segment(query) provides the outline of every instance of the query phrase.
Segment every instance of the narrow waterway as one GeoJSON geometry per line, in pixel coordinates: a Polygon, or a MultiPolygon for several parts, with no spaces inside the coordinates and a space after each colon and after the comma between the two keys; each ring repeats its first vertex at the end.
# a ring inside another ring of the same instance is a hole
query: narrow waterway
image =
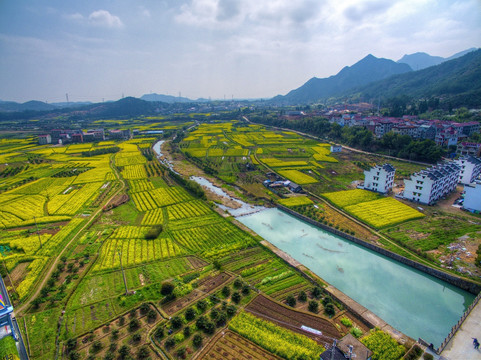
{"type": "Polygon", "coordinates": [[[422,338],[438,347],[475,297],[467,292],[422,272],[416,270],[302,221],[277,209],[268,209],[236,218],[242,223],[310,269],[319,276],[405,334],[415,339],[422,338]]]}

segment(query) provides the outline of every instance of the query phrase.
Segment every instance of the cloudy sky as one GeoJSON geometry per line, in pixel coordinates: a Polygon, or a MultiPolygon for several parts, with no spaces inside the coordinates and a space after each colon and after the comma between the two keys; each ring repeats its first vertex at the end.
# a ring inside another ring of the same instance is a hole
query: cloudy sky
{"type": "Polygon", "coordinates": [[[76,1],[54,0],[0,0],[0,99],[22,102],[32,99],[51,102],[65,101],[66,92],[70,101],[88,101],[117,100],[123,95],[137,97],[152,92],[193,98],[266,98],[285,93],[301,85],[311,77],[327,77],[356,62],[368,54],[397,60],[404,55],[420,51],[445,57],[471,47],[481,47],[481,0],[360,0],[135,0],[88,0],[76,1]]]}

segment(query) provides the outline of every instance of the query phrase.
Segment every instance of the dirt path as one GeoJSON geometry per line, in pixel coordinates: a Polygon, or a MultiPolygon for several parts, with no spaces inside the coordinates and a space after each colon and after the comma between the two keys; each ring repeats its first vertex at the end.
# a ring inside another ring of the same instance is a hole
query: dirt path
{"type": "Polygon", "coordinates": [[[51,265],[47,272],[43,274],[43,280],[37,285],[36,290],[30,297],[27,302],[15,309],[16,316],[22,316],[24,311],[28,308],[31,302],[37,297],[55,269],[57,264],[64,253],[69,247],[72,242],[76,240],[79,236],[96,218],[102,210],[104,204],[108,203],[112,198],[122,191],[126,187],[125,182],[119,175],[117,170],[113,164],[111,159],[111,167],[114,171],[115,175],[120,182],[121,186],[117,191],[112,194],[112,196],[105,200],[99,207],[92,215],[88,221],[82,226],[72,238],[64,247],[57,256],[51,264],[51,265]]]}

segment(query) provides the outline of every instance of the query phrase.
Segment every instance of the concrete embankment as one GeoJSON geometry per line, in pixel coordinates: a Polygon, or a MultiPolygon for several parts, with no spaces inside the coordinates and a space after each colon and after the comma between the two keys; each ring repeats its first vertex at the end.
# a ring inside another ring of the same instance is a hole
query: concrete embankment
{"type": "Polygon", "coordinates": [[[469,292],[475,295],[481,292],[481,285],[457,276],[428,266],[417,262],[385,249],[345,233],[314,220],[300,214],[284,206],[277,204],[278,208],[306,222],[330,232],[378,253],[385,256],[435,277],[469,292]]]}

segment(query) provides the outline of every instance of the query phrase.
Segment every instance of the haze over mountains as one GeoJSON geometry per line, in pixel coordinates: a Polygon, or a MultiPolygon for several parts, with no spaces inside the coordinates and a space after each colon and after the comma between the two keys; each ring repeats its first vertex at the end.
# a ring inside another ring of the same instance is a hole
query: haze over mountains
{"type": "MultiPolygon", "coordinates": [[[[345,66],[338,74],[325,78],[318,78],[314,77],[298,88],[291,91],[285,95],[278,95],[267,102],[279,105],[296,105],[327,101],[329,99],[360,101],[371,101],[375,99],[404,95],[415,97],[448,96],[454,99],[453,105],[481,105],[481,49],[471,48],[447,58],[432,56],[425,53],[418,53],[406,55],[396,62],[388,59],[378,58],[370,54],[351,66],[345,66]],[[414,64],[424,68],[418,71],[413,71],[414,64]],[[425,67],[437,62],[441,64],[425,67]]],[[[155,108],[154,103],[163,103],[170,104],[209,101],[205,99],[192,100],[184,97],[151,93],[143,95],[136,101],[121,101],[106,103],[93,104],[85,102],[54,103],[50,104],[39,101],[31,101],[21,104],[14,102],[0,100],[0,112],[49,111],[57,111],[62,109],[85,110],[96,112],[102,109],[108,109],[116,114],[125,111],[133,115],[143,111],[152,112],[155,108]]]]}
{"type": "Polygon", "coordinates": [[[452,60],[465,55],[470,52],[477,50],[476,48],[471,48],[466,50],[459,52],[449,57],[445,58],[438,56],[432,56],[428,54],[423,52],[419,52],[411,54],[407,54],[397,61],[397,63],[403,63],[407,64],[414,70],[421,70],[428,67],[438,65],[446,61],[452,60]]]}

